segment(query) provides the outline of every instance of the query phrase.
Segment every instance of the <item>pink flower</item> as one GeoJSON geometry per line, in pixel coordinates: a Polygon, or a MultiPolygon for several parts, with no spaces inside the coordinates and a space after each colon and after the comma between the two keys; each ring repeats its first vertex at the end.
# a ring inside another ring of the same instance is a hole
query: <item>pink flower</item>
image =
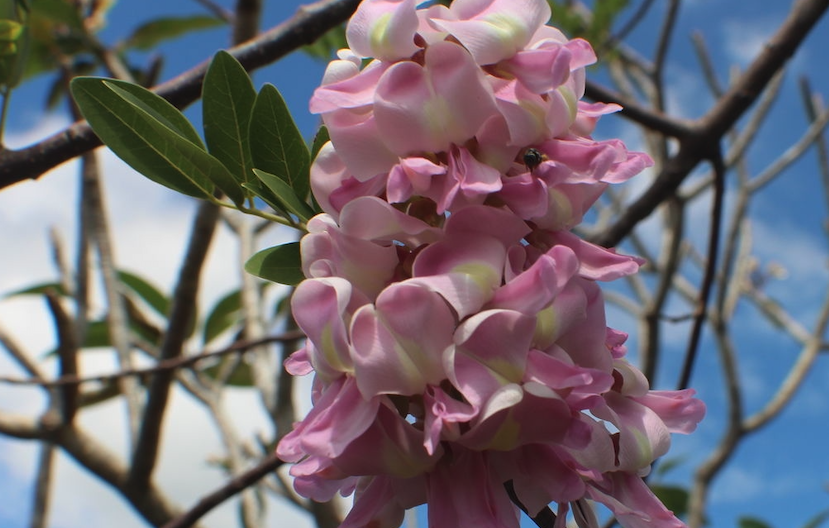
{"type": "Polygon", "coordinates": [[[544,25],[551,13],[545,0],[462,0],[417,11],[414,0],[364,0],[346,29],[350,50],[340,50],[311,101],[311,111],[321,114],[331,136],[311,167],[311,188],[324,213],[310,220],[300,248],[305,277],[292,296],[293,314],[308,341],[284,363],[292,375],[314,374],[313,410],[281,440],[276,452],[293,466],[294,485],[299,494],[321,501],[355,492],[354,505],[341,527],[398,527],[406,509],[428,503],[430,527],[470,526],[518,528],[518,510],[504,487],[506,483],[532,515],[556,501],[558,516],[554,528],[564,528],[569,510],[581,523],[597,523],[585,499],[606,503],[625,528],[684,526],[650,492],[640,477],[669,447],[671,433],[691,433],[706,409],[689,391],[651,391],[643,374],[625,359],[627,334],[607,327],[600,282],[635,274],[643,260],[587,243],[571,232],[608,185],[623,182],[653,163],[645,154],[629,152],[620,140],[596,141],[589,137],[599,116],[618,110],[616,105],[584,104],[585,67],[597,59],[587,43],[544,25]],[[361,69],[361,56],[376,57],[361,69]]]}

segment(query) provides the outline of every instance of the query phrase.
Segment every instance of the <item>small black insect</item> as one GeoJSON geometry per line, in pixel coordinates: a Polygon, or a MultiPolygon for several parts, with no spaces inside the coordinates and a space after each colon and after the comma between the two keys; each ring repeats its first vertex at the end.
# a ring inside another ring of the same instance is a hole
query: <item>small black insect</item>
{"type": "Polygon", "coordinates": [[[526,149],[523,155],[523,161],[528,170],[531,172],[543,162],[547,158],[540,151],[531,147],[526,149]]]}

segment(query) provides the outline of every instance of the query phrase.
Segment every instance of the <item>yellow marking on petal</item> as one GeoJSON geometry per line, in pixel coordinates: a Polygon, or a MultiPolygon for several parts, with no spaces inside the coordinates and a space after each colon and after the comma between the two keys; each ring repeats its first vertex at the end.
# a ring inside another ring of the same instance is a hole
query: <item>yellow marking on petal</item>
{"type": "Polygon", "coordinates": [[[493,436],[486,449],[506,451],[515,449],[519,439],[521,428],[520,424],[512,417],[512,412],[506,419],[498,430],[493,436]]]}
{"type": "Polygon", "coordinates": [[[326,362],[335,370],[343,372],[350,372],[352,369],[343,363],[341,356],[338,353],[334,342],[331,324],[325,326],[321,334],[321,341],[318,348],[326,362]]]}
{"type": "Polygon", "coordinates": [[[454,139],[456,131],[452,129],[452,117],[453,113],[447,100],[443,96],[435,95],[424,102],[423,109],[424,122],[431,136],[441,138],[449,138],[454,139]]]}
{"type": "Polygon", "coordinates": [[[651,463],[654,457],[651,444],[646,435],[643,431],[633,428],[632,428],[627,431],[631,432],[634,438],[636,446],[638,447],[637,452],[640,455],[636,461],[636,467],[646,467],[651,463]]]}
{"type": "Polygon", "coordinates": [[[481,290],[485,291],[490,290],[497,286],[500,281],[500,274],[495,271],[490,265],[473,262],[467,262],[454,267],[451,271],[467,275],[481,290]]]}
{"type": "Polygon", "coordinates": [[[371,29],[369,37],[372,49],[377,56],[384,56],[387,50],[388,32],[392,16],[392,12],[388,12],[378,17],[371,29]]]}
{"type": "Polygon", "coordinates": [[[514,48],[522,45],[528,40],[528,36],[525,25],[521,19],[506,13],[503,12],[499,13],[494,13],[484,17],[482,20],[491,25],[494,33],[500,41],[514,48]]]}
{"type": "Polygon", "coordinates": [[[558,317],[552,305],[538,312],[536,319],[536,326],[533,339],[533,347],[543,350],[552,345],[556,340],[559,329],[558,317]]]}
{"type": "Polygon", "coordinates": [[[563,85],[556,88],[563,98],[567,106],[569,115],[569,120],[571,124],[574,122],[577,116],[578,108],[578,99],[573,91],[566,85],[563,85]]]}

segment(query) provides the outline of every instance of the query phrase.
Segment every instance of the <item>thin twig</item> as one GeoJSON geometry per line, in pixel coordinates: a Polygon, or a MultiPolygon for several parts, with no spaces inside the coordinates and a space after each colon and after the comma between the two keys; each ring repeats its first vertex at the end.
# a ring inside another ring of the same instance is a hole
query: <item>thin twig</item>
{"type": "Polygon", "coordinates": [[[4,376],[0,376],[0,383],[4,383],[16,385],[34,385],[46,387],[55,387],[67,385],[77,385],[89,382],[102,382],[113,381],[126,376],[145,376],[159,373],[159,372],[192,367],[204,360],[229,354],[243,352],[251,348],[274,342],[292,342],[305,336],[301,331],[290,331],[279,335],[266,337],[258,340],[246,341],[239,341],[225,348],[210,352],[204,352],[194,355],[175,358],[160,361],[153,367],[124,370],[113,373],[87,377],[67,376],[48,381],[44,378],[23,379],[4,376]]]}
{"type": "Polygon", "coordinates": [[[714,193],[709,234],[709,246],[705,272],[702,283],[694,321],[680,377],[677,385],[680,390],[688,387],[697,353],[703,325],[706,320],[708,301],[716,275],[717,263],[717,257],[719,249],[720,232],[724,194],[725,167],[721,155],[715,155],[711,161],[715,173],[714,186],[714,193]]]}
{"type": "Polygon", "coordinates": [[[650,8],[653,4],[653,0],[644,0],[640,5],[638,9],[620,30],[609,38],[607,44],[608,46],[612,47],[624,40],[636,27],[645,17],[650,8]]]}
{"type": "MultiPolygon", "coordinates": [[[[201,202],[198,207],[187,249],[174,291],[167,330],[161,348],[160,360],[167,360],[181,356],[184,342],[188,335],[190,326],[194,323],[196,301],[202,272],[219,216],[219,208],[208,202],[201,202]]],[[[166,409],[173,376],[172,371],[165,370],[155,374],[149,386],[146,406],[137,442],[133,454],[128,487],[145,487],[156,465],[162,424],[166,409]]]]}
{"type": "Polygon", "coordinates": [[[674,194],[679,185],[702,160],[710,158],[724,135],[757,99],[766,86],[794,53],[806,37],[829,8],[829,0],[803,0],[796,3],[785,20],[757,58],[751,64],[746,71],[717,102],[713,108],[692,127],[693,133],[681,139],[678,152],[670,158],[649,188],[627,208],[614,225],[599,237],[594,237],[591,241],[605,247],[615,247],[639,222],[645,218],[667,197],[674,194]]]}
{"type": "Polygon", "coordinates": [[[53,442],[49,441],[42,441],[39,447],[40,449],[38,460],[38,466],[29,528],[45,528],[48,524],[48,518],[50,503],[50,495],[52,480],[52,472],[54,457],[55,446],[53,442]]]}
{"type": "Polygon", "coordinates": [[[258,481],[280,467],[284,463],[273,453],[254,467],[229,481],[224,485],[208,495],[199,500],[195,506],[182,515],[163,525],[162,528],[183,528],[190,527],[203,516],[220,504],[258,481]]]}

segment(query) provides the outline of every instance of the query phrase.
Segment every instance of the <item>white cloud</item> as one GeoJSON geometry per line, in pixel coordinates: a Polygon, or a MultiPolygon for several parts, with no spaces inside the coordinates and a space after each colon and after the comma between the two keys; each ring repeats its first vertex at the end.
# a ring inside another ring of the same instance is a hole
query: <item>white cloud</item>
{"type": "MultiPolygon", "coordinates": [[[[177,274],[192,222],[195,200],[177,196],[131,171],[107,151],[99,151],[105,175],[105,189],[119,266],[140,273],[164,290],[169,292],[177,274]]],[[[67,163],[35,181],[21,183],[0,192],[0,242],[5,250],[0,262],[0,295],[31,284],[55,280],[56,273],[48,240],[49,226],[57,226],[66,242],[70,258],[74,260],[77,198],[77,163],[67,163]]],[[[194,399],[177,388],[173,394],[165,420],[163,444],[155,482],[183,509],[225,482],[223,472],[208,465],[208,457],[224,452],[211,418],[194,399]]],[[[65,455],[58,456],[51,519],[55,528],[141,527],[147,525],[120,496],[65,455]]],[[[0,481],[4,499],[0,500],[0,526],[6,522],[23,523],[28,515],[37,451],[35,442],[10,440],[0,435],[0,481]],[[13,512],[4,511],[9,504],[15,504],[13,512]]],[[[0,299],[0,322],[37,359],[54,346],[52,324],[41,298],[0,299]]],[[[203,295],[199,300],[202,315],[215,300],[237,286],[240,276],[238,250],[230,230],[222,226],[213,242],[203,280],[203,295]]],[[[128,451],[123,401],[101,404],[79,414],[80,423],[91,435],[123,458],[128,451]]],[[[227,392],[224,405],[240,437],[253,438],[256,433],[270,433],[269,421],[263,414],[258,396],[252,390],[236,390],[227,392]]],[[[0,385],[0,411],[36,416],[45,403],[40,389],[0,385]]],[[[301,528],[312,525],[302,512],[283,501],[271,501],[267,524],[301,528]]],[[[82,367],[85,375],[116,370],[111,353],[105,351],[84,353],[82,367]]],[[[205,527],[237,525],[237,501],[230,501],[205,518],[205,527]]],[[[35,130],[8,137],[13,144],[29,144],[66,124],[53,118],[35,130]]],[[[0,348],[0,375],[25,375],[0,348]]],[[[271,241],[292,235],[281,231],[270,236],[271,241]]],[[[308,381],[301,381],[299,390],[308,390],[308,381]]],[[[307,408],[307,396],[297,401],[307,408]]]]}
{"type": "Polygon", "coordinates": [[[728,62],[744,66],[753,61],[765,46],[769,39],[774,33],[785,16],[785,13],[768,14],[752,19],[743,17],[726,21],[722,26],[722,31],[725,44],[724,48],[728,56],[728,62]]]}

